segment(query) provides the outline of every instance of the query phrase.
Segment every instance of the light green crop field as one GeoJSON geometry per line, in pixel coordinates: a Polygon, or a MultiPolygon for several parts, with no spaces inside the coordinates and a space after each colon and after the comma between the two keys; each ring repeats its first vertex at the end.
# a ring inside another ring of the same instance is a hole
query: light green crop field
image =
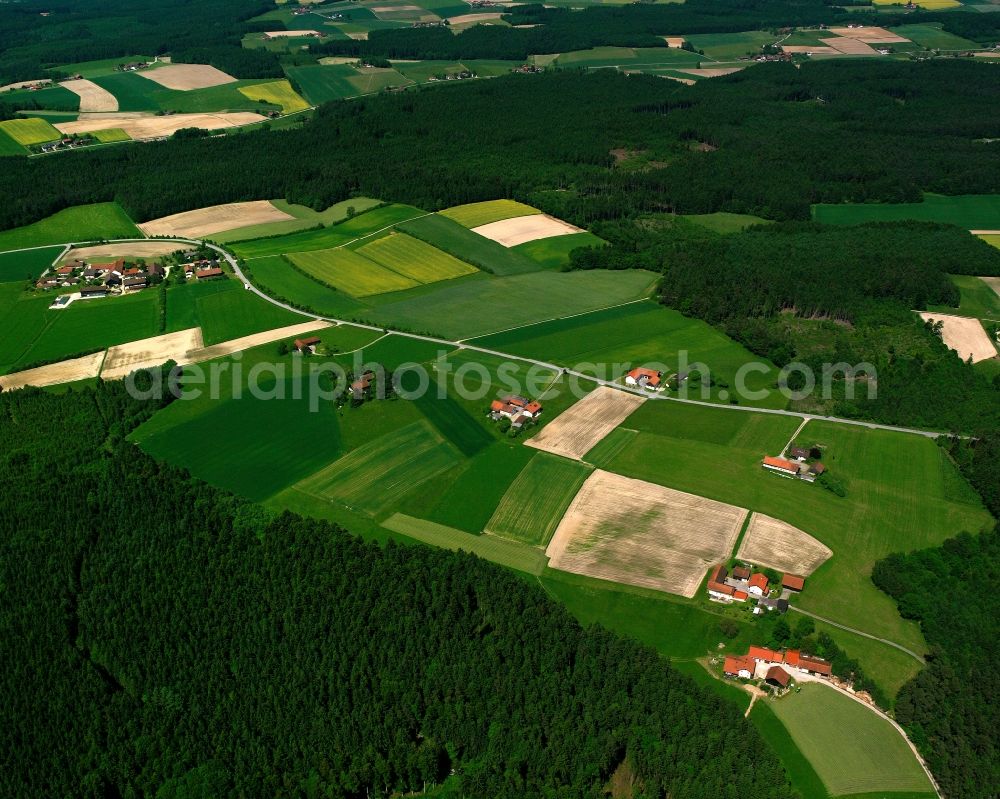
{"type": "Polygon", "coordinates": [[[382,522],[384,527],[422,542],[450,550],[461,550],[475,554],[487,560],[533,575],[541,574],[547,562],[544,553],[535,548],[487,535],[477,536],[432,522],[397,513],[382,522]]]}
{"type": "Polygon", "coordinates": [[[280,80],[271,82],[258,84],[250,86],[241,86],[238,91],[249,99],[276,105],[282,108],[283,113],[290,113],[308,108],[310,104],[294,91],[288,80],[280,80]]]}
{"type": "Polygon", "coordinates": [[[592,247],[600,247],[605,245],[604,241],[598,237],[588,232],[583,232],[541,239],[515,246],[511,249],[529,258],[539,264],[542,268],[551,269],[556,269],[568,264],[570,260],[570,254],[574,249],[592,247]]]}
{"type": "Polygon", "coordinates": [[[617,427],[584,456],[583,461],[602,469],[609,464],[623,451],[634,444],[639,434],[637,430],[621,427],[617,427]]]}
{"type": "Polygon", "coordinates": [[[94,131],[92,135],[101,143],[110,143],[126,141],[130,141],[131,137],[123,130],[119,128],[106,129],[108,130],[94,131]]]}
{"type": "Polygon", "coordinates": [[[365,306],[346,294],[305,275],[289,263],[284,256],[266,256],[252,261],[251,281],[271,296],[294,304],[301,307],[306,307],[319,314],[337,318],[354,318],[365,306]]]}
{"type": "MultiPolygon", "coordinates": [[[[571,367],[579,366],[581,371],[606,379],[618,379],[632,366],[661,364],[658,368],[670,375],[678,371],[690,371],[695,362],[707,365],[717,383],[703,395],[701,389],[686,382],[681,386],[689,398],[727,401],[734,393],[737,371],[746,364],[759,363],[764,371],[752,371],[746,375],[746,388],[765,393],[758,399],[740,398],[741,404],[765,407],[785,407],[786,399],[773,389],[778,373],[777,368],[751,353],[709,325],[652,302],[636,303],[542,323],[476,339],[473,343],[483,347],[544,360],[571,367]],[[682,352],[688,363],[680,370],[682,352]]],[[[570,272],[552,277],[564,277],[586,273],[570,272]]]]}
{"type": "Polygon", "coordinates": [[[418,239],[402,233],[393,232],[389,235],[375,240],[358,249],[357,253],[397,273],[420,283],[430,283],[476,273],[476,268],[418,239]]]}
{"type": "Polygon", "coordinates": [[[0,120],[0,130],[21,145],[31,145],[55,140],[61,138],[62,134],[46,120],[35,117],[0,120]]]}
{"type": "Polygon", "coordinates": [[[451,207],[438,212],[443,216],[453,220],[468,228],[473,228],[493,222],[520,216],[530,215],[540,213],[538,209],[510,199],[497,199],[451,207]]]}
{"type": "MultiPolygon", "coordinates": [[[[927,49],[956,50],[973,50],[980,49],[981,45],[956,35],[943,31],[940,24],[928,23],[899,26],[891,29],[891,31],[916,43],[927,49]]],[[[921,1],[918,5],[925,5],[921,1]]]]}
{"type": "Polygon", "coordinates": [[[233,245],[232,249],[239,257],[248,259],[266,256],[335,248],[366,237],[405,221],[426,214],[422,210],[406,205],[392,204],[357,215],[345,221],[317,230],[306,230],[279,237],[240,242],[233,245]]]}
{"type": "Polygon", "coordinates": [[[299,268],[319,281],[355,297],[364,297],[376,294],[403,290],[417,286],[418,282],[378,264],[354,251],[343,248],[289,254],[288,258],[299,268]]]}
{"type": "Polygon", "coordinates": [[[256,399],[250,395],[215,403],[206,411],[169,428],[144,436],[141,428],[136,434],[144,450],[155,457],[189,469],[194,476],[259,501],[298,481],[336,458],[340,453],[340,439],[337,416],[332,403],[321,404],[317,412],[310,411],[308,399],[293,399],[290,382],[285,385],[285,397],[281,399],[256,399]]]}
{"type": "Polygon", "coordinates": [[[508,489],[485,529],[488,533],[544,548],[555,531],[564,513],[591,471],[586,465],[539,451],[522,471],[508,489]]]}
{"type": "MultiPolygon", "coordinates": [[[[962,529],[978,533],[992,518],[933,441],[917,436],[824,422],[810,422],[796,438],[824,446],[823,462],[847,487],[844,499],[814,484],[791,480],[764,471],[759,463],[764,454],[775,454],[792,432],[768,416],[735,421],[746,412],[693,406],[682,409],[670,402],[648,402],[629,417],[628,427],[642,431],[644,447],[625,449],[606,466],[608,470],[762,512],[798,527],[830,547],[834,555],[812,575],[796,604],[829,619],[896,642],[920,652],[926,648],[917,625],[900,618],[894,602],[875,588],[869,577],[874,562],[890,553],[935,546],[962,529]]],[[[857,652],[865,668],[878,675],[877,664],[865,663],[865,652],[857,652]]]]}
{"type": "Polygon", "coordinates": [[[303,316],[278,307],[245,290],[238,281],[230,280],[219,283],[226,288],[196,296],[196,319],[202,330],[203,338],[206,345],[222,342],[266,330],[299,323],[306,321],[303,316]]]}
{"type": "Polygon", "coordinates": [[[336,203],[323,211],[316,211],[305,206],[290,203],[285,200],[277,199],[271,201],[272,205],[294,217],[295,219],[254,225],[212,235],[213,240],[223,244],[227,244],[265,237],[285,235],[313,228],[318,225],[329,226],[343,221],[356,214],[360,214],[381,204],[380,200],[358,197],[336,203]],[[354,213],[349,213],[352,208],[354,213]]]}
{"type": "Polygon", "coordinates": [[[519,252],[477,234],[455,221],[439,214],[431,214],[400,224],[397,229],[423,241],[457,258],[498,276],[521,274],[538,270],[539,265],[519,252]]]}
{"type": "Polygon", "coordinates": [[[0,251],[70,242],[81,242],[106,238],[144,238],[142,234],[120,206],[116,203],[99,203],[72,207],[29,225],[0,232],[0,251]]]}
{"type": "Polygon", "coordinates": [[[808,684],[801,686],[801,692],[791,693],[768,705],[787,728],[794,741],[812,765],[832,796],[841,796],[869,792],[933,791],[930,783],[904,739],[889,723],[858,702],[825,685],[808,684]]]}
{"type": "Polygon", "coordinates": [[[687,40],[697,49],[703,51],[709,57],[720,59],[736,58],[750,54],[758,53],[764,45],[772,43],[780,38],[767,31],[747,31],[749,32],[705,34],[686,36],[687,40]]]}
{"type": "Polygon", "coordinates": [[[906,220],[930,221],[952,224],[971,230],[1000,230],[1000,195],[966,195],[950,196],[931,194],[925,194],[921,203],[869,203],[817,204],[812,207],[813,218],[820,223],[851,225],[872,222],[906,220]]]}
{"type": "Polygon", "coordinates": [[[436,475],[449,469],[459,462],[461,456],[426,422],[417,422],[372,440],[344,457],[296,484],[296,491],[319,498],[341,503],[361,514],[376,516],[394,506],[408,493],[436,475]]]}
{"type": "Polygon", "coordinates": [[[960,305],[956,308],[950,308],[946,306],[928,306],[928,310],[984,319],[1000,320],[1000,294],[981,278],[973,276],[957,275],[952,275],[951,280],[960,289],[960,305]]]}
{"type": "Polygon", "coordinates": [[[38,278],[45,269],[49,268],[61,253],[63,248],[59,247],[44,248],[0,253],[0,282],[19,282],[38,278]]]}
{"type": "Polygon", "coordinates": [[[465,339],[515,327],[537,323],[541,320],[581,313],[645,297],[652,289],[657,278],[651,273],[641,271],[615,272],[595,270],[565,273],[540,272],[481,280],[464,280],[454,285],[444,285],[432,293],[379,305],[370,316],[378,322],[416,331],[430,331],[447,338],[465,339]]]}

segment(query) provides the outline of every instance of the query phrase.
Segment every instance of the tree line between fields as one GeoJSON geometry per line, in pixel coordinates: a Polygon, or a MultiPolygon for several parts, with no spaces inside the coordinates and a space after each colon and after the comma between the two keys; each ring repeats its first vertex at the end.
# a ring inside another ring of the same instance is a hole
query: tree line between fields
{"type": "Polygon", "coordinates": [[[641,786],[635,796],[734,797],[731,785],[765,799],[794,797],[780,762],[735,706],[675,671],[652,650],[594,627],[584,630],[536,585],[472,556],[430,548],[368,545],[330,524],[272,512],[192,479],[183,471],[154,461],[124,437],[162,404],[133,401],[119,382],[57,395],[33,389],[0,394],[0,493],[2,607],[0,742],[10,756],[0,779],[4,796],[319,796],[376,797],[448,783],[440,796],[511,797],[598,797],[617,767],[626,762],[641,786]]]}
{"type": "MultiPolygon", "coordinates": [[[[938,332],[912,312],[933,305],[958,306],[960,297],[948,274],[1000,275],[1000,251],[954,226],[915,222],[873,223],[849,227],[826,226],[815,223],[783,223],[754,226],[740,233],[720,236],[686,220],[662,217],[595,224],[593,232],[612,243],[608,248],[575,250],[571,255],[574,268],[646,269],[663,274],[659,297],[664,304],[709,323],[780,367],[803,362],[818,376],[826,364],[870,364],[876,368],[859,374],[876,379],[877,395],[870,399],[865,383],[837,380],[831,398],[812,395],[792,405],[796,408],[899,425],[959,431],[987,437],[1000,430],[1000,377],[990,380],[944,345],[938,332]]],[[[802,390],[805,378],[796,372],[788,387],[802,390]]]]}
{"type": "MultiPolygon", "coordinates": [[[[512,26],[474,26],[456,34],[441,27],[372,30],[366,40],[338,39],[311,46],[310,51],[317,54],[436,60],[489,59],[525,60],[532,54],[566,53],[600,46],[665,47],[664,35],[722,33],[858,23],[858,13],[818,0],[802,0],[792,3],[775,0],[688,0],[684,4],[636,5],[621,7],[593,6],[577,11],[534,4],[512,7],[502,18],[512,26]]],[[[878,14],[877,25],[886,26],[920,23],[941,23],[944,30],[985,44],[1000,40],[1000,21],[973,11],[878,14]]],[[[867,5],[863,3],[846,3],[837,5],[867,5]]]]}

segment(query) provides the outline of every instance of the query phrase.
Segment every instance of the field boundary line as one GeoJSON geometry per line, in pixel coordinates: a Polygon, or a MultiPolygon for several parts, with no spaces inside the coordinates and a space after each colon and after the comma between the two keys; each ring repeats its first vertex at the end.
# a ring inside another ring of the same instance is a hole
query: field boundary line
{"type": "Polygon", "coordinates": [[[789,605],[790,610],[797,612],[837,628],[892,647],[897,649],[917,660],[922,665],[926,665],[926,661],[922,656],[900,644],[848,626],[831,620],[793,605],[789,605]]]}
{"type": "Polygon", "coordinates": [[[644,297],[638,299],[567,315],[554,317],[538,321],[499,330],[463,339],[457,339],[456,343],[464,345],[468,342],[473,342],[480,338],[484,338],[528,327],[566,319],[570,319],[615,308],[623,307],[628,305],[650,301],[650,297],[644,297]]]}

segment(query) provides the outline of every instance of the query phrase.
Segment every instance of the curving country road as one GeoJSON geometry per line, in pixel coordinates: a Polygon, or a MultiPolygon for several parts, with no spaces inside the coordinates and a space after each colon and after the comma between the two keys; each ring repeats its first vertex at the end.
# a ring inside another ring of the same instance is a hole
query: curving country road
{"type": "Polygon", "coordinates": [[[926,661],[921,655],[893,641],[879,637],[831,620],[796,606],[789,605],[789,609],[802,614],[829,625],[843,630],[881,643],[897,649],[905,653],[924,665],[926,661]]]}

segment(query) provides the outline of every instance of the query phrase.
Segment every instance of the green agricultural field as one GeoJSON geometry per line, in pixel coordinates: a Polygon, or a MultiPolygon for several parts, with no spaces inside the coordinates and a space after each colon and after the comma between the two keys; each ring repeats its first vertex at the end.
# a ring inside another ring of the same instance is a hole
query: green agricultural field
{"type": "Polygon", "coordinates": [[[291,113],[309,108],[309,103],[296,93],[287,80],[279,80],[266,83],[261,83],[250,86],[242,86],[237,90],[249,99],[278,106],[282,109],[283,113],[291,113]]]}
{"type": "Polygon", "coordinates": [[[514,248],[509,248],[475,233],[452,219],[440,214],[431,214],[400,224],[397,229],[423,241],[453,256],[493,274],[503,276],[538,271],[539,265],[514,248]]]}
{"type": "Polygon", "coordinates": [[[268,256],[253,260],[250,274],[252,282],[269,295],[324,316],[349,319],[359,315],[366,307],[346,294],[305,275],[293,266],[282,256],[268,256]]]}
{"type": "MultiPolygon", "coordinates": [[[[758,731],[780,758],[794,786],[800,793],[804,799],[829,799],[829,794],[816,771],[797,746],[786,728],[774,713],[769,703],[757,702],[754,706],[749,718],[758,731]]],[[[917,799],[917,797],[908,797],[894,794],[890,796],[881,796],[881,799],[917,799]]],[[[851,799],[864,799],[860,795],[851,799]]]]}
{"type": "Polygon", "coordinates": [[[88,79],[108,75],[119,74],[118,66],[124,63],[141,62],[149,62],[153,60],[151,56],[137,55],[130,55],[98,60],[69,64],[54,68],[61,73],[73,75],[78,74],[88,79]]]}
{"type": "Polygon", "coordinates": [[[28,150],[16,141],[6,132],[0,129],[0,157],[7,156],[23,156],[27,154],[28,150]]]}
{"type": "Polygon", "coordinates": [[[483,530],[507,489],[535,453],[532,449],[505,441],[496,441],[469,460],[425,483],[422,490],[410,495],[399,508],[403,512],[472,534],[478,535],[483,530]]]}
{"type": "Polygon", "coordinates": [[[209,409],[174,426],[149,434],[140,427],[134,435],[144,450],[154,457],[189,469],[194,476],[260,501],[305,477],[337,458],[341,451],[337,414],[332,403],[321,404],[319,412],[311,412],[307,399],[293,399],[289,381],[285,386],[285,399],[256,399],[250,396],[213,403],[209,409]]]}
{"type": "Polygon", "coordinates": [[[416,374],[412,372],[403,372],[400,389],[412,393],[414,403],[423,415],[438,431],[447,440],[466,457],[472,457],[495,441],[493,435],[464,408],[436,381],[432,381],[423,391],[416,374]]]}
{"type": "Polygon", "coordinates": [[[99,203],[69,208],[29,225],[0,232],[0,251],[62,243],[72,241],[81,242],[105,238],[143,238],[142,234],[117,203],[99,203]]]}
{"type": "MultiPolygon", "coordinates": [[[[194,90],[173,90],[161,85],[139,73],[113,73],[93,81],[113,94],[119,102],[119,110],[123,112],[156,111],[171,111],[179,113],[188,113],[238,111],[261,111],[260,101],[247,95],[243,90],[252,88],[268,82],[257,80],[247,80],[194,90]]],[[[281,108],[279,103],[270,103],[269,108],[281,108]]]]}
{"type": "Polygon", "coordinates": [[[473,274],[477,271],[474,267],[420,240],[401,233],[394,232],[384,237],[376,239],[357,250],[358,254],[419,283],[430,283],[473,274]]]}
{"type": "Polygon", "coordinates": [[[49,268],[64,251],[60,246],[0,253],[0,283],[9,282],[23,282],[29,279],[37,279],[45,269],[49,268]]]}
{"type": "Polygon", "coordinates": [[[390,204],[358,215],[345,221],[317,230],[306,230],[280,237],[241,242],[231,247],[239,257],[248,259],[266,256],[335,248],[365,238],[400,223],[427,214],[422,210],[402,204],[390,204]]]}
{"type": "Polygon", "coordinates": [[[316,211],[305,206],[290,203],[280,199],[271,200],[272,205],[294,217],[294,219],[267,223],[240,228],[212,235],[213,240],[223,244],[227,244],[265,237],[286,235],[316,227],[320,225],[326,227],[343,221],[381,205],[381,201],[362,197],[358,197],[339,202],[322,211],[316,211]]]}
{"type": "Polygon", "coordinates": [[[355,297],[364,297],[376,294],[403,290],[419,285],[416,281],[384,267],[349,249],[332,249],[289,254],[288,257],[294,265],[319,281],[355,297]]]}
{"type": "Polygon", "coordinates": [[[53,84],[45,88],[33,91],[29,90],[21,90],[6,92],[3,95],[5,102],[16,103],[23,103],[27,101],[37,105],[39,109],[49,109],[32,111],[35,116],[43,116],[51,120],[51,112],[63,112],[70,116],[70,119],[76,119],[76,113],[79,109],[80,101],[80,96],[60,85],[53,84]]]}
{"type": "Polygon", "coordinates": [[[440,287],[432,293],[387,303],[376,308],[372,315],[377,322],[416,331],[431,331],[446,338],[466,339],[518,326],[533,324],[545,319],[575,314],[634,300],[647,295],[655,283],[656,276],[643,271],[613,272],[594,270],[585,272],[556,273],[540,272],[483,280],[469,280],[440,287]]]}
{"type": "Polygon", "coordinates": [[[569,264],[570,254],[574,249],[592,247],[601,247],[606,244],[602,239],[588,232],[583,232],[540,239],[515,246],[511,249],[529,258],[539,264],[542,268],[551,269],[557,269],[569,264]]]}
{"type": "Polygon", "coordinates": [[[453,467],[460,459],[458,453],[439,436],[429,423],[421,421],[375,438],[342,458],[296,484],[296,491],[318,498],[340,503],[360,513],[375,517],[396,505],[405,495],[436,475],[453,467]]]}
{"type": "Polygon", "coordinates": [[[123,130],[119,128],[106,129],[108,130],[94,131],[92,135],[101,143],[110,143],[126,141],[131,141],[131,137],[123,130]]]}
{"type": "Polygon", "coordinates": [[[792,693],[768,705],[787,728],[792,738],[813,767],[833,797],[870,792],[926,792],[933,796],[933,788],[904,739],[889,723],[861,704],[827,686],[807,683],[801,687],[801,692],[792,693]]]}
{"type": "Polygon", "coordinates": [[[966,51],[980,49],[981,45],[969,40],[947,32],[943,31],[940,23],[906,25],[890,29],[892,32],[906,38],[927,49],[956,50],[966,51]]]}
{"type": "Polygon", "coordinates": [[[40,361],[59,360],[79,353],[154,336],[158,333],[158,296],[153,290],[120,297],[71,304],[69,308],[51,311],[42,305],[46,327],[19,359],[19,366],[40,361]]]}
{"type": "Polygon", "coordinates": [[[583,461],[599,468],[604,468],[609,464],[622,452],[634,444],[639,434],[636,430],[619,426],[606,436],[585,455],[583,461]]]}
{"type": "Polygon", "coordinates": [[[586,465],[539,451],[512,483],[484,529],[489,533],[535,546],[546,546],[568,507],[592,470],[586,465]]]}
{"type": "Polygon", "coordinates": [[[625,69],[642,71],[645,67],[659,67],[668,65],[678,67],[697,68],[704,57],[696,53],[676,48],[636,48],[603,46],[587,50],[566,53],[559,55],[555,62],[557,66],[590,69],[616,67],[625,69]]]}
{"type": "Polygon", "coordinates": [[[331,101],[353,97],[359,94],[358,88],[350,81],[358,76],[358,70],[348,64],[331,64],[329,65],[295,66],[286,66],[286,73],[300,88],[308,100],[315,105],[331,101]]]}
{"type": "Polygon", "coordinates": [[[34,117],[11,119],[0,121],[0,130],[20,145],[26,146],[55,140],[61,138],[62,134],[46,120],[34,117]]]}
{"type": "MultiPolygon", "coordinates": [[[[795,439],[825,447],[823,462],[847,487],[844,499],[817,486],[767,473],[759,465],[763,454],[775,454],[786,441],[785,429],[769,415],[739,421],[746,412],[729,409],[683,408],[668,402],[650,402],[631,415],[627,426],[641,430],[645,447],[625,449],[606,466],[608,470],[761,512],[795,525],[831,548],[834,556],[813,574],[795,604],[829,619],[893,641],[919,652],[926,647],[916,624],[902,620],[893,601],[874,587],[869,576],[874,562],[893,552],[936,546],[959,530],[979,531],[992,519],[934,441],[917,436],[825,422],[810,422],[795,439]]],[[[865,650],[856,653],[868,672],[878,675],[877,663],[867,663],[865,650]]]]}
{"type": "Polygon", "coordinates": [[[14,283],[0,283],[0,373],[15,371],[17,363],[26,363],[22,357],[32,345],[54,321],[55,314],[61,312],[47,312],[52,297],[28,298],[22,297],[22,284],[14,283]]]}
{"type": "Polygon", "coordinates": [[[953,224],[969,230],[1000,230],[1000,195],[966,195],[950,196],[925,194],[922,203],[869,203],[817,204],[812,207],[813,217],[818,223],[852,225],[868,222],[907,220],[929,221],[953,224]]]}
{"type": "Polygon", "coordinates": [[[396,513],[382,523],[384,527],[430,545],[452,550],[461,550],[473,553],[485,559],[528,574],[539,575],[544,570],[547,560],[543,553],[534,548],[490,536],[476,536],[432,522],[396,513]]]}
{"type": "Polygon", "coordinates": [[[212,294],[231,291],[230,281],[224,280],[217,280],[204,282],[188,281],[178,285],[170,286],[167,291],[166,312],[167,332],[175,332],[200,326],[198,310],[198,300],[212,294]]]}
{"type": "Polygon", "coordinates": [[[300,323],[306,320],[302,316],[278,307],[243,289],[242,284],[234,280],[228,280],[220,283],[227,288],[197,297],[196,304],[197,320],[202,329],[203,338],[206,345],[222,342],[266,330],[300,323]]]}
{"type": "Polygon", "coordinates": [[[538,209],[510,199],[500,199],[457,206],[439,211],[440,214],[468,228],[473,228],[493,222],[516,217],[540,213],[538,209]]]}
{"type": "Polygon", "coordinates": [[[929,306],[928,310],[955,314],[983,319],[1000,320],[1000,294],[982,279],[978,277],[961,275],[952,275],[951,280],[960,289],[960,305],[956,308],[950,308],[946,306],[929,306]]]}
{"type": "MultiPolygon", "coordinates": [[[[737,371],[747,363],[760,363],[763,371],[752,371],[746,378],[746,388],[765,393],[759,398],[740,397],[740,403],[783,408],[787,400],[773,389],[778,370],[704,322],[689,318],[651,302],[636,303],[542,323],[476,339],[473,343],[488,348],[570,366],[580,366],[581,371],[606,379],[618,379],[632,366],[660,364],[659,368],[669,375],[679,370],[682,352],[687,359],[686,371],[690,371],[694,363],[700,362],[708,366],[716,383],[703,398],[726,401],[734,394],[737,371]]],[[[702,399],[702,390],[688,381],[681,386],[689,398],[702,399]]],[[[571,272],[552,277],[566,277],[579,273],[571,272]]]]}
{"type": "Polygon", "coordinates": [[[747,31],[749,32],[705,34],[686,36],[687,40],[698,50],[703,51],[708,57],[722,60],[742,57],[746,55],[759,53],[764,45],[773,43],[778,37],[767,31],[747,31]]]}

